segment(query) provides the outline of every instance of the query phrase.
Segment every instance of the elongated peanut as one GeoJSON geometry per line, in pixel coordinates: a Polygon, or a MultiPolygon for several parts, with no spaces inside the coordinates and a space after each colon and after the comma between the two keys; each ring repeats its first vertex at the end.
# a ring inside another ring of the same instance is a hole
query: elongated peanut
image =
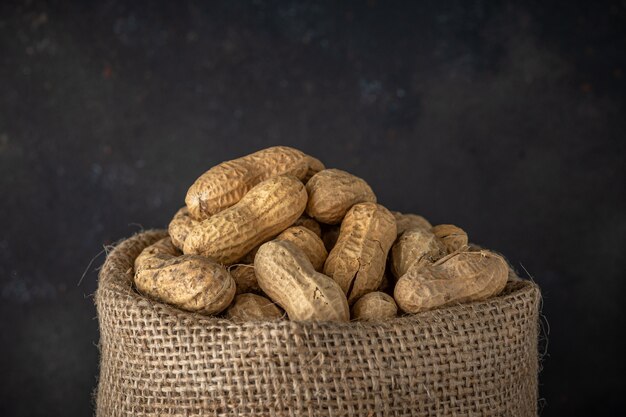
{"type": "Polygon", "coordinates": [[[336,224],[340,223],[347,212],[354,204],[365,202],[376,202],[376,197],[367,183],[362,179],[342,170],[334,169],[328,169],[320,171],[316,174],[307,182],[306,186],[309,197],[306,211],[308,215],[323,223],[330,224],[336,224]]]}
{"type": "Polygon", "coordinates": [[[303,184],[296,177],[281,176],[274,177],[259,184],[252,189],[236,204],[201,222],[191,230],[184,243],[184,254],[198,254],[208,257],[225,264],[231,264],[242,258],[257,245],[275,236],[292,224],[302,213],[306,205],[307,195],[303,184]]]}
{"type": "Polygon", "coordinates": [[[451,253],[462,248],[468,244],[468,235],[464,230],[454,225],[448,224],[441,224],[433,227],[431,230],[438,239],[439,238],[445,246],[448,253],[451,253]]]}
{"type": "Polygon", "coordinates": [[[253,265],[249,264],[238,264],[230,267],[229,271],[231,275],[235,281],[237,289],[236,290],[236,294],[251,293],[260,293],[261,291],[260,286],[259,288],[253,265]]]}
{"type": "Polygon", "coordinates": [[[192,218],[187,208],[188,207],[182,207],[174,216],[169,224],[168,231],[173,243],[177,248],[182,250],[185,241],[191,229],[193,229],[199,222],[192,218]]]}
{"type": "Polygon", "coordinates": [[[391,269],[393,274],[397,278],[405,274],[409,268],[418,263],[431,263],[443,257],[447,254],[444,244],[429,230],[417,227],[405,231],[395,242],[391,250],[391,269]]]}
{"type": "Polygon", "coordinates": [[[259,183],[273,177],[283,175],[290,175],[302,180],[308,172],[310,160],[307,155],[296,149],[283,146],[277,146],[268,148],[240,158],[224,162],[210,169],[200,176],[188,190],[185,201],[192,216],[198,220],[205,219],[235,204],[243,198],[246,193],[259,183]]]}
{"type": "Polygon", "coordinates": [[[321,227],[319,223],[314,219],[313,219],[306,215],[302,215],[299,219],[297,219],[293,226],[303,226],[314,232],[318,237],[321,237],[322,235],[321,227]]]}
{"type": "Polygon", "coordinates": [[[276,240],[290,241],[305,253],[316,271],[321,271],[328,254],[322,241],[314,232],[302,226],[294,226],[287,229],[277,236],[276,240]]]}
{"type": "Polygon", "coordinates": [[[489,251],[477,252],[455,252],[443,258],[431,265],[417,266],[410,269],[406,274],[399,278],[394,290],[394,297],[399,307],[405,312],[414,313],[453,304],[481,300],[488,298],[501,292],[507,282],[509,269],[507,263],[501,256],[489,251]]]}
{"type": "Polygon", "coordinates": [[[393,214],[396,220],[397,227],[397,231],[398,237],[407,230],[418,227],[428,230],[432,229],[432,225],[423,217],[419,215],[413,214],[408,214],[395,211],[394,210],[393,214]]]}
{"type": "Polygon", "coordinates": [[[170,238],[165,238],[143,250],[135,261],[135,284],[138,291],[155,299],[178,307],[185,310],[207,314],[215,314],[220,312],[230,304],[235,294],[235,282],[223,266],[209,259],[194,255],[181,255],[177,248],[173,245],[170,238]]]}
{"type": "Polygon", "coordinates": [[[346,295],[350,304],[368,292],[376,291],[380,286],[385,268],[388,253],[396,237],[396,228],[394,216],[384,207],[375,203],[360,203],[355,205],[348,211],[342,223],[338,240],[336,244],[330,252],[324,266],[324,273],[334,279],[340,286],[346,295]]]}
{"type": "Polygon", "coordinates": [[[397,316],[397,311],[398,309],[395,300],[389,295],[383,292],[376,291],[366,294],[356,301],[351,310],[351,316],[352,320],[383,320],[392,318],[397,316]]]}
{"type": "Polygon", "coordinates": [[[228,308],[225,313],[226,318],[237,322],[260,321],[268,321],[280,319],[284,313],[272,301],[265,297],[258,295],[249,293],[245,293],[236,296],[233,302],[228,308]]]}
{"type": "Polygon", "coordinates": [[[285,310],[291,320],[304,321],[349,321],[349,307],[344,293],[337,283],[329,277],[317,272],[305,254],[291,242],[274,240],[266,243],[261,246],[255,258],[255,269],[260,287],[268,296],[285,310]]]}

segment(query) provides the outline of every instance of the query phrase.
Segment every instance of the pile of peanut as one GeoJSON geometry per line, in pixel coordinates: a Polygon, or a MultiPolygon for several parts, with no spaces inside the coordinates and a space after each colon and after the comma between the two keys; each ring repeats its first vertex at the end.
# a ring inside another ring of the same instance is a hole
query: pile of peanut
{"type": "Polygon", "coordinates": [[[146,248],[135,260],[135,287],[141,293],[184,310],[210,315],[220,315],[238,322],[282,319],[286,314],[290,320],[317,321],[386,320],[402,313],[415,313],[449,305],[486,299],[502,292],[509,275],[508,263],[499,255],[468,243],[468,236],[461,228],[446,224],[433,226],[421,216],[390,211],[378,203],[373,191],[364,180],[342,170],[325,168],[322,162],[294,148],[276,146],[217,165],[200,176],[188,190],[184,207],[177,212],[169,225],[169,236],[146,248]]]}

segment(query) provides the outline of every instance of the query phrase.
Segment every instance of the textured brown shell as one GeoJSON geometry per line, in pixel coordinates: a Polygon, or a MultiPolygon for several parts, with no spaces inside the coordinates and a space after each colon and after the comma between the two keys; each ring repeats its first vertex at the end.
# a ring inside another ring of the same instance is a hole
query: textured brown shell
{"type": "Polygon", "coordinates": [[[249,293],[245,293],[236,296],[233,302],[228,308],[225,313],[225,317],[236,322],[263,321],[277,320],[283,318],[283,312],[272,301],[265,297],[258,295],[249,293]]]}
{"type": "Polygon", "coordinates": [[[433,264],[411,269],[397,281],[394,293],[394,297],[399,307],[406,312],[413,313],[458,303],[482,300],[498,294],[505,287],[509,273],[508,265],[504,258],[490,251],[480,251],[478,252],[456,252],[449,255],[433,264]]]}
{"type": "Polygon", "coordinates": [[[251,293],[260,293],[261,291],[260,287],[259,287],[253,265],[243,264],[237,264],[229,268],[229,272],[235,281],[237,289],[236,290],[236,294],[251,293]]]}
{"type": "Polygon", "coordinates": [[[434,234],[445,246],[448,253],[454,252],[468,245],[468,235],[464,230],[454,225],[448,224],[441,224],[433,227],[431,230],[434,234]]]}
{"type": "Polygon", "coordinates": [[[308,172],[310,160],[308,156],[296,149],[284,146],[274,146],[240,158],[224,162],[210,169],[200,176],[188,190],[185,200],[187,206],[192,216],[197,219],[205,219],[235,204],[243,198],[246,193],[259,183],[273,177],[283,175],[290,175],[302,180],[308,172]]]}
{"type": "Polygon", "coordinates": [[[443,257],[447,254],[444,244],[429,230],[417,227],[405,231],[395,242],[391,250],[391,270],[395,277],[397,278],[405,274],[410,267],[418,263],[431,263],[443,257]]]}
{"type": "Polygon", "coordinates": [[[315,175],[307,182],[306,186],[309,197],[306,211],[308,215],[323,223],[330,224],[336,224],[340,223],[347,212],[354,204],[365,202],[376,202],[376,197],[369,185],[362,179],[342,170],[334,169],[327,169],[319,172],[315,175]]]}
{"type": "Polygon", "coordinates": [[[306,254],[316,271],[321,271],[328,254],[322,241],[314,232],[303,226],[294,226],[287,229],[277,236],[276,240],[288,241],[294,244],[306,254]]]}
{"type": "Polygon", "coordinates": [[[281,241],[270,241],[261,246],[255,258],[255,268],[259,285],[268,296],[285,310],[291,320],[302,321],[336,321],[345,322],[349,321],[349,307],[344,293],[337,283],[329,277],[317,272],[305,254],[291,242],[281,241]]]}
{"type": "Polygon", "coordinates": [[[339,284],[346,295],[350,304],[354,302],[368,292],[376,291],[380,286],[385,268],[388,253],[396,237],[396,228],[394,216],[384,207],[375,203],[361,203],[353,206],[346,215],[342,223],[338,240],[336,244],[329,254],[324,267],[324,273],[332,278],[339,284]]]}
{"type": "Polygon", "coordinates": [[[398,237],[407,230],[418,227],[423,229],[430,230],[432,227],[431,223],[423,217],[419,215],[413,214],[407,214],[395,211],[394,210],[393,214],[396,220],[397,227],[397,231],[398,237]]]}
{"type": "Polygon", "coordinates": [[[398,309],[395,300],[389,295],[383,292],[376,291],[366,294],[356,301],[351,310],[351,320],[383,320],[392,318],[397,316],[398,309]]]}
{"type": "Polygon", "coordinates": [[[324,164],[318,159],[307,155],[308,169],[306,174],[303,180],[304,183],[308,182],[309,179],[320,171],[324,170],[325,168],[324,164]]]}
{"type": "Polygon", "coordinates": [[[322,234],[321,227],[319,223],[314,219],[306,215],[303,215],[294,222],[293,226],[303,226],[314,232],[317,236],[321,238],[322,234]]]}
{"type": "Polygon", "coordinates": [[[307,199],[307,194],[303,184],[296,177],[281,176],[274,177],[259,184],[252,189],[235,205],[203,221],[190,231],[184,245],[184,253],[189,254],[198,254],[208,257],[225,264],[231,264],[241,259],[257,245],[274,237],[292,224],[303,213],[307,199]]]}
{"type": "Polygon", "coordinates": [[[184,310],[192,311],[204,314],[215,314],[220,312],[230,304],[235,294],[235,283],[233,279],[224,267],[209,259],[194,255],[181,255],[168,236],[143,250],[135,261],[135,284],[138,291],[156,300],[174,305],[184,310]]]}
{"type": "Polygon", "coordinates": [[[183,207],[177,211],[177,212],[169,223],[168,232],[172,240],[172,242],[178,249],[182,250],[185,241],[189,233],[199,222],[192,218],[187,207],[183,207]]]}

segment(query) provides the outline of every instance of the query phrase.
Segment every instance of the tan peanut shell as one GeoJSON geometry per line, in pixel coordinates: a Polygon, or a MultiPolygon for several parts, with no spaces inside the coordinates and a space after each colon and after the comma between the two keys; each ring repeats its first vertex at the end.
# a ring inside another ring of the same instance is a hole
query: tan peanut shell
{"type": "Polygon", "coordinates": [[[410,269],[406,274],[399,278],[394,290],[394,297],[401,310],[410,313],[415,313],[453,304],[482,300],[500,293],[506,284],[509,270],[507,263],[501,256],[489,251],[478,252],[455,252],[443,258],[431,265],[420,266],[410,269]]]}
{"type": "Polygon", "coordinates": [[[341,225],[340,232],[337,242],[329,254],[324,267],[324,273],[334,279],[340,286],[351,304],[368,292],[376,291],[380,286],[385,268],[388,253],[396,237],[396,228],[394,216],[384,207],[375,203],[360,203],[353,206],[346,215],[341,225]]]}
{"type": "Polygon", "coordinates": [[[294,222],[293,226],[303,226],[314,232],[317,236],[321,238],[322,234],[321,227],[319,223],[315,220],[306,215],[303,215],[294,222]]]}
{"type": "Polygon", "coordinates": [[[393,214],[396,220],[397,227],[397,231],[398,237],[407,230],[418,227],[423,229],[430,230],[432,227],[431,223],[423,217],[419,215],[413,214],[407,214],[395,211],[394,210],[393,214]]]}
{"type": "Polygon", "coordinates": [[[231,302],[235,294],[235,283],[233,279],[223,266],[209,259],[195,255],[181,255],[168,236],[143,250],[135,261],[135,284],[138,291],[155,299],[178,307],[185,310],[206,314],[216,314],[225,309],[231,302]]]}
{"type": "Polygon", "coordinates": [[[330,224],[336,224],[340,223],[347,212],[354,204],[365,202],[376,202],[376,197],[369,185],[362,179],[342,170],[334,169],[326,169],[317,173],[307,182],[306,186],[309,197],[306,211],[308,215],[323,223],[330,224]]]}
{"type": "Polygon", "coordinates": [[[303,184],[296,177],[280,176],[271,178],[257,185],[251,190],[236,204],[199,223],[188,235],[184,245],[184,253],[203,255],[225,264],[231,264],[241,259],[256,246],[265,241],[272,238],[292,224],[303,213],[307,199],[307,194],[303,184]]]}
{"type": "Polygon", "coordinates": [[[348,322],[350,317],[348,304],[344,293],[337,283],[329,277],[317,272],[305,254],[291,242],[274,240],[263,244],[259,249],[255,258],[255,269],[260,287],[268,296],[285,310],[291,320],[302,321],[331,321],[348,322]]]}
{"type": "Polygon", "coordinates": [[[445,246],[448,253],[454,252],[468,245],[468,235],[464,230],[454,225],[448,224],[440,224],[432,227],[431,231],[440,239],[445,246]]]}
{"type": "Polygon", "coordinates": [[[356,301],[351,310],[351,316],[352,320],[375,320],[377,321],[384,320],[396,317],[398,309],[395,300],[389,295],[383,292],[376,291],[366,294],[356,301]]]}
{"type": "Polygon", "coordinates": [[[251,293],[260,293],[261,291],[260,287],[259,287],[253,265],[249,264],[236,264],[228,269],[236,284],[236,294],[251,293]]]}
{"type": "Polygon", "coordinates": [[[405,274],[409,268],[418,263],[431,263],[443,257],[447,254],[445,246],[433,233],[426,229],[420,227],[416,227],[405,231],[396,241],[393,245],[391,251],[391,270],[395,277],[397,278],[405,274]]]}
{"type": "Polygon", "coordinates": [[[199,222],[192,218],[187,207],[183,207],[179,209],[170,222],[168,228],[168,232],[172,240],[172,242],[178,249],[182,250],[185,241],[189,233],[199,222]]]}
{"type": "Polygon", "coordinates": [[[290,241],[305,253],[311,262],[315,270],[319,272],[323,269],[324,263],[328,255],[323,242],[314,232],[302,226],[294,226],[287,229],[277,236],[276,240],[290,241]]]}
{"type": "Polygon", "coordinates": [[[303,180],[304,183],[308,182],[309,179],[320,171],[325,169],[325,167],[323,163],[318,159],[307,155],[308,169],[303,180]]]}
{"type": "Polygon", "coordinates": [[[235,322],[266,321],[277,320],[283,317],[283,312],[272,301],[265,297],[255,294],[245,293],[236,296],[233,302],[228,308],[225,313],[225,317],[235,322]]]}
{"type": "Polygon", "coordinates": [[[192,216],[199,220],[205,219],[237,203],[249,191],[259,183],[273,177],[283,175],[290,175],[302,180],[309,170],[310,159],[307,155],[296,149],[284,146],[274,146],[240,158],[224,162],[210,169],[200,176],[188,190],[185,200],[187,206],[192,216]]]}

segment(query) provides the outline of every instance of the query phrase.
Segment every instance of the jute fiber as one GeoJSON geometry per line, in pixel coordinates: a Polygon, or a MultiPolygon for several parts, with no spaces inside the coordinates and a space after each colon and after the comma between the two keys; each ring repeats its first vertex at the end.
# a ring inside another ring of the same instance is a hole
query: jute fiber
{"type": "Polygon", "coordinates": [[[389,416],[536,416],[537,402],[539,291],[535,284],[525,281],[509,283],[503,294],[487,301],[456,306],[377,323],[307,323],[286,321],[236,324],[229,321],[184,312],[142,297],[132,288],[133,262],[142,249],[165,235],[164,231],[147,231],[123,241],[109,254],[100,274],[96,300],[100,329],[100,374],[96,397],[96,414],[100,417],[133,416],[389,416]]]}

